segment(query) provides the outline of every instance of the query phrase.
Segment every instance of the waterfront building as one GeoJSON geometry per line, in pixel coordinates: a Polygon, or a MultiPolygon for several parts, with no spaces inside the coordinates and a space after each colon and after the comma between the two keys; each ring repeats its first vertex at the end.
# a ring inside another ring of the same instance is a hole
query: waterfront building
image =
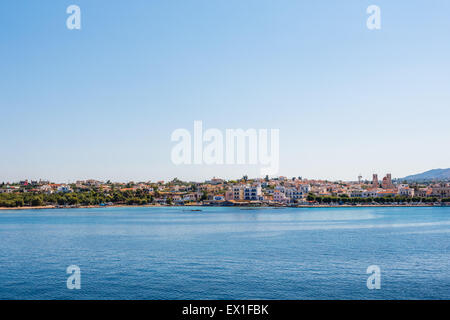
{"type": "Polygon", "coordinates": [[[414,195],[414,189],[411,188],[407,185],[403,185],[405,184],[398,186],[398,195],[408,197],[413,197],[414,195]]]}
{"type": "Polygon", "coordinates": [[[307,195],[311,190],[311,186],[308,184],[301,184],[299,187],[300,191],[305,195],[307,195]]]}
{"type": "Polygon", "coordinates": [[[450,185],[447,185],[443,184],[441,185],[437,185],[432,187],[431,197],[432,196],[444,198],[450,198],[450,185]]]}
{"type": "Polygon", "coordinates": [[[273,196],[273,201],[281,203],[284,203],[288,201],[288,200],[283,192],[279,191],[280,190],[275,190],[273,196]]]}
{"type": "Polygon", "coordinates": [[[229,190],[225,192],[225,200],[227,201],[234,200],[234,194],[232,190],[229,190]]]}
{"type": "Polygon", "coordinates": [[[262,189],[260,184],[255,184],[253,185],[243,185],[233,186],[233,200],[239,200],[254,201],[261,200],[263,199],[262,194],[262,189]]]}
{"type": "Polygon", "coordinates": [[[385,190],[379,191],[377,193],[377,197],[384,197],[391,196],[393,197],[397,195],[397,191],[393,189],[389,189],[385,190]]]}
{"type": "Polygon", "coordinates": [[[183,200],[186,201],[197,201],[197,194],[195,193],[188,193],[183,196],[183,200]]]}
{"type": "Polygon", "coordinates": [[[366,190],[362,192],[361,196],[364,198],[373,198],[377,197],[377,191],[375,190],[366,190]]]}
{"type": "Polygon", "coordinates": [[[233,186],[233,200],[244,200],[244,190],[242,186],[240,185],[235,185],[237,186],[233,186]]]}
{"type": "Polygon", "coordinates": [[[244,200],[254,201],[257,200],[262,200],[262,192],[261,185],[257,184],[258,185],[250,186],[245,186],[244,189],[244,200]]]}
{"type": "Polygon", "coordinates": [[[420,197],[426,197],[431,196],[432,192],[432,189],[427,187],[425,188],[419,188],[419,189],[415,191],[415,196],[420,197]]]}
{"type": "Polygon", "coordinates": [[[307,196],[308,192],[308,188],[286,188],[284,193],[286,197],[290,199],[292,201],[301,199],[307,196]]]}
{"type": "Polygon", "coordinates": [[[363,191],[364,190],[358,189],[353,189],[355,190],[351,190],[349,196],[352,198],[358,198],[362,197],[363,191]]]}

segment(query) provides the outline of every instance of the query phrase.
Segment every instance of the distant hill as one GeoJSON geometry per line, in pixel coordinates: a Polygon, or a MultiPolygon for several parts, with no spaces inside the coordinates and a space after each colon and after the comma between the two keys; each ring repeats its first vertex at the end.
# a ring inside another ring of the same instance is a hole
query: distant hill
{"type": "Polygon", "coordinates": [[[450,168],[446,168],[448,169],[435,169],[431,170],[418,174],[412,175],[399,179],[401,182],[401,180],[414,181],[419,181],[446,180],[450,180],[450,168]]]}

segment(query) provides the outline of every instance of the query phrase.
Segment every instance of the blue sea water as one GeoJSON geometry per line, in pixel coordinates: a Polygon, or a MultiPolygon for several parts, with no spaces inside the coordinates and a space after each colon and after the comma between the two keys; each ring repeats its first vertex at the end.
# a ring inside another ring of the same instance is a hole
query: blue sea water
{"type": "Polygon", "coordinates": [[[450,207],[417,208],[297,208],[244,210],[237,208],[202,207],[200,212],[191,212],[188,208],[163,207],[157,208],[140,207],[132,208],[67,209],[0,211],[0,299],[450,299],[450,207]],[[66,267],[77,264],[81,270],[81,290],[69,290],[66,286],[66,267]],[[367,277],[366,270],[369,265],[378,265],[381,269],[381,290],[369,290],[366,285],[367,277]]]}

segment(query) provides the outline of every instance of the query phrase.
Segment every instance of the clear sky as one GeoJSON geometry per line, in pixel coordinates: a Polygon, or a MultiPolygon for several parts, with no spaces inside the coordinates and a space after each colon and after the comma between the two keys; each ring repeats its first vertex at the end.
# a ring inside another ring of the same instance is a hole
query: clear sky
{"type": "Polygon", "coordinates": [[[280,129],[280,176],[353,180],[361,173],[366,179],[376,172],[381,176],[390,171],[395,178],[435,168],[450,167],[450,1],[332,0],[325,1],[273,0],[153,0],[113,1],[99,0],[43,1],[5,0],[0,3],[0,181],[47,178],[57,182],[91,178],[117,181],[173,179],[200,180],[214,176],[233,178],[244,175],[257,176],[259,167],[237,166],[174,165],[169,155],[173,147],[170,136],[177,127],[193,131],[193,120],[202,120],[205,128],[280,129]],[[66,7],[76,3],[81,9],[81,30],[68,30],[66,7]],[[381,30],[368,30],[366,8],[373,3],[381,8],[381,30]]]}

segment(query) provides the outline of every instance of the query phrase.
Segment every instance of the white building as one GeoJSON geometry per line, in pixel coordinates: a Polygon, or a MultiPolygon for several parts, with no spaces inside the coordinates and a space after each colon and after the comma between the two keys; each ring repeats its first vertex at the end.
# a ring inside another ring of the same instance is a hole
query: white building
{"type": "Polygon", "coordinates": [[[375,190],[366,190],[362,192],[361,196],[364,198],[372,198],[377,197],[377,191],[375,190]]]}
{"type": "Polygon", "coordinates": [[[62,185],[57,188],[57,192],[64,193],[68,193],[72,192],[72,188],[71,190],[70,186],[64,185],[62,185]]]}
{"type": "Polygon", "coordinates": [[[308,184],[303,184],[299,186],[300,191],[305,195],[307,195],[311,190],[311,186],[308,184]]]}
{"type": "Polygon", "coordinates": [[[197,195],[194,193],[191,193],[183,195],[183,201],[196,201],[197,199],[197,195]]]}
{"type": "Polygon", "coordinates": [[[233,200],[237,200],[258,201],[263,199],[262,194],[262,189],[260,184],[256,184],[258,185],[254,185],[250,186],[248,185],[234,186],[233,189],[233,200]]]}
{"type": "Polygon", "coordinates": [[[286,188],[285,191],[285,196],[291,200],[302,199],[304,195],[303,192],[295,188],[286,188]]]}
{"type": "Polygon", "coordinates": [[[414,189],[410,188],[408,185],[400,185],[398,188],[398,194],[401,196],[409,197],[413,197],[414,195],[414,189]]]}
{"type": "Polygon", "coordinates": [[[273,195],[273,199],[275,202],[284,203],[288,201],[288,200],[284,193],[279,190],[275,190],[273,195]]]}
{"type": "Polygon", "coordinates": [[[349,196],[353,198],[358,198],[362,197],[362,195],[364,191],[362,190],[351,190],[349,196]]]}
{"type": "Polygon", "coordinates": [[[49,194],[53,193],[53,190],[51,186],[49,185],[42,185],[44,186],[40,186],[38,189],[42,192],[49,194]]]}
{"type": "Polygon", "coordinates": [[[245,186],[244,189],[244,200],[254,200],[252,201],[258,200],[262,200],[262,189],[260,184],[253,186],[245,186]]]}
{"type": "Polygon", "coordinates": [[[286,197],[292,200],[296,200],[304,198],[307,196],[311,189],[312,188],[308,185],[300,185],[299,187],[295,188],[287,188],[279,189],[280,192],[284,193],[286,197]]]}

